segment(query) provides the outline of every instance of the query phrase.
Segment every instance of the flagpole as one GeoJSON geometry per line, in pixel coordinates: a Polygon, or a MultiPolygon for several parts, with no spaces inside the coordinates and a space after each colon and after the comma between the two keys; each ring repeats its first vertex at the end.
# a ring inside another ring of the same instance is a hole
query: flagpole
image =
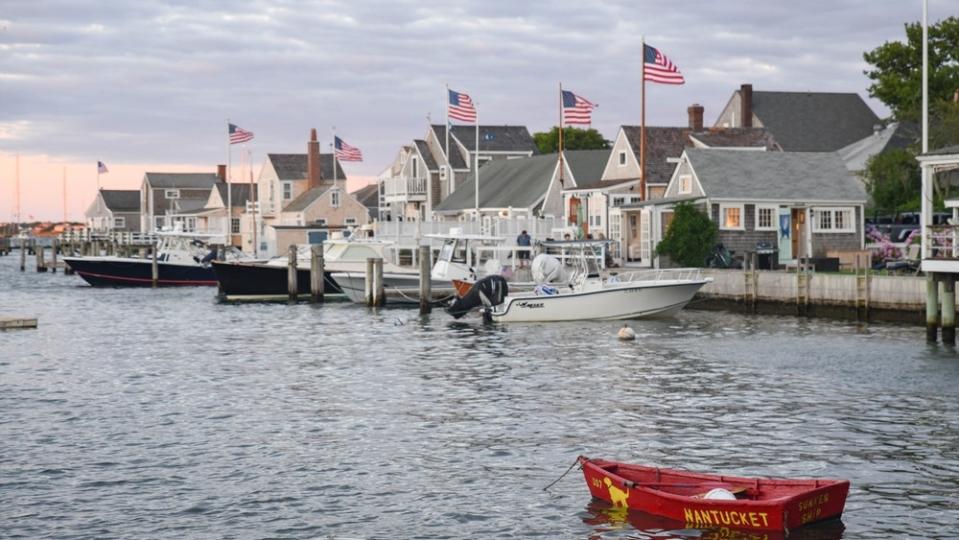
{"type": "Polygon", "coordinates": [[[20,188],[20,155],[19,152],[16,156],[16,173],[15,177],[16,183],[15,182],[16,188],[15,190],[16,194],[16,211],[17,231],[19,234],[19,228],[21,220],[21,211],[20,188]]]}
{"type": "Polygon", "coordinates": [[[474,161],[475,165],[474,174],[475,183],[474,204],[477,223],[479,219],[479,164],[478,160],[479,156],[479,132],[478,109],[476,107],[475,128],[475,146],[474,161]]]}
{"type": "Polygon", "coordinates": [[[563,186],[564,182],[564,170],[563,153],[564,149],[563,144],[563,133],[564,129],[563,110],[563,95],[562,84],[560,81],[559,86],[559,137],[558,141],[559,161],[559,177],[560,185],[563,186]]]}
{"type": "Polygon", "coordinates": [[[335,126],[332,126],[333,143],[332,141],[331,146],[333,157],[333,187],[336,187],[337,177],[337,155],[335,141],[336,143],[335,126]]]}
{"type": "Polygon", "coordinates": [[[445,148],[448,171],[447,170],[448,178],[448,193],[452,193],[455,188],[455,184],[453,174],[452,160],[449,151],[449,139],[451,126],[449,116],[449,87],[446,83],[446,97],[445,95],[446,103],[446,121],[444,130],[445,132],[445,148]]]}
{"type": "Polygon", "coordinates": [[[257,233],[257,225],[256,218],[257,214],[258,196],[253,179],[252,164],[252,152],[248,149],[249,178],[250,188],[250,194],[249,198],[252,199],[251,205],[252,215],[252,240],[254,251],[254,257],[258,258],[257,233]]]}
{"type": "Polygon", "coordinates": [[[66,169],[66,165],[63,168],[62,189],[63,187],[63,211],[64,209],[63,218],[64,226],[66,226],[67,220],[67,190],[66,169]]]}
{"type": "Polygon", "coordinates": [[[99,192],[100,188],[100,165],[101,161],[99,160],[98,159],[97,166],[97,171],[96,182],[97,192],[99,192]]]}
{"type": "Polygon", "coordinates": [[[226,245],[232,245],[232,196],[230,183],[232,162],[231,159],[231,144],[229,130],[230,119],[227,117],[228,127],[227,147],[228,151],[228,163],[226,172],[227,198],[226,236],[226,245]]]}
{"type": "Polygon", "coordinates": [[[646,139],[645,116],[646,109],[645,90],[645,40],[643,35],[641,39],[642,55],[641,94],[641,134],[640,157],[640,192],[641,200],[646,201],[646,157],[645,153],[646,139]]]}

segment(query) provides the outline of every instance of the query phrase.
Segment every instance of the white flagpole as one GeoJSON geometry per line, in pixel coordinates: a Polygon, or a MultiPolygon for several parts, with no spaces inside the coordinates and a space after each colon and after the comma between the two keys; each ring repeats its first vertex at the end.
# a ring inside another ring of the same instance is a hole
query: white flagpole
{"type": "Polygon", "coordinates": [[[474,161],[475,165],[474,174],[475,184],[474,203],[476,216],[476,220],[479,221],[479,132],[478,109],[474,102],[474,109],[476,110],[475,125],[475,144],[474,161]]]}
{"type": "Polygon", "coordinates": [[[333,187],[336,187],[337,179],[337,155],[335,142],[336,142],[335,126],[332,126],[333,141],[331,143],[331,147],[333,158],[333,187]]]}
{"type": "Polygon", "coordinates": [[[922,21],[922,154],[928,153],[928,27],[927,22],[928,0],[923,0],[922,21]]]}
{"type": "Polygon", "coordinates": [[[455,190],[455,185],[453,175],[453,170],[449,147],[450,128],[451,128],[449,116],[449,87],[447,83],[446,88],[445,102],[446,116],[446,122],[444,127],[445,135],[445,149],[447,162],[448,188],[448,192],[451,193],[455,190]]]}
{"type": "Polygon", "coordinates": [[[258,194],[253,180],[252,161],[252,154],[250,150],[248,150],[249,178],[250,183],[249,185],[250,193],[248,198],[251,202],[252,220],[252,241],[254,252],[254,257],[258,258],[257,231],[257,208],[259,200],[258,194]]]}
{"type": "Polygon", "coordinates": [[[63,168],[63,176],[62,180],[63,188],[63,206],[64,214],[63,212],[64,219],[63,219],[65,227],[67,223],[67,170],[65,165],[63,168]]]}
{"type": "Polygon", "coordinates": [[[228,151],[228,164],[226,172],[227,198],[226,235],[226,245],[232,245],[232,196],[230,183],[231,175],[231,168],[232,164],[231,159],[231,144],[229,130],[230,119],[227,117],[228,127],[227,145],[228,151]]]}
{"type": "Polygon", "coordinates": [[[97,172],[96,183],[97,191],[99,194],[100,186],[100,165],[101,161],[99,159],[97,162],[97,172]]]}

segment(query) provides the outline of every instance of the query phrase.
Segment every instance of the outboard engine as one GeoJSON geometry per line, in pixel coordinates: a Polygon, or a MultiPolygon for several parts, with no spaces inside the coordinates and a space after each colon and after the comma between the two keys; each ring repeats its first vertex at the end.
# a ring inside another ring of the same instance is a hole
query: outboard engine
{"type": "Polygon", "coordinates": [[[503,303],[508,293],[508,284],[504,277],[497,275],[493,275],[483,278],[475,283],[465,296],[457,299],[447,308],[447,312],[457,319],[478,308],[489,308],[503,303]]]}
{"type": "Polygon", "coordinates": [[[560,260],[553,256],[545,254],[539,254],[533,260],[531,264],[531,272],[533,280],[538,283],[547,283],[561,281],[565,279],[563,265],[560,260]]]}

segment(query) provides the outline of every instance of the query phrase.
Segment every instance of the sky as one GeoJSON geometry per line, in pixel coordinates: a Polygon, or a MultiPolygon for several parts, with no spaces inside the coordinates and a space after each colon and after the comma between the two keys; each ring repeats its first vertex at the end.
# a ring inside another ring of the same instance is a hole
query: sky
{"type": "MultiPolygon", "coordinates": [[[[711,124],[739,85],[750,82],[756,90],[856,92],[883,118],[890,111],[869,95],[863,52],[904,37],[904,23],[921,20],[922,0],[743,0],[738,2],[637,0],[579,2],[563,0],[521,2],[513,0],[409,1],[194,1],[4,0],[0,9],[0,221],[12,220],[16,212],[15,155],[20,155],[20,216],[57,220],[64,216],[63,185],[67,184],[67,217],[79,221],[97,193],[96,161],[103,160],[111,171],[99,178],[101,188],[138,189],[145,171],[210,171],[228,160],[227,119],[256,135],[247,146],[256,176],[267,153],[305,153],[310,128],[316,128],[325,152],[335,133],[364,152],[364,162],[343,164],[353,189],[371,181],[388,166],[402,145],[425,136],[428,117],[439,124],[445,120],[445,86],[472,95],[482,124],[525,124],[532,134],[557,124],[558,84],[598,104],[592,126],[612,140],[621,124],[640,124],[640,52],[643,38],[670,58],[685,76],[685,86],[647,85],[647,125],[686,126],[688,105],[703,104],[706,124],[711,124]]],[[[959,0],[929,0],[929,24],[959,12],[959,0]]],[[[233,178],[247,180],[246,152],[237,145],[232,148],[233,178]]]]}

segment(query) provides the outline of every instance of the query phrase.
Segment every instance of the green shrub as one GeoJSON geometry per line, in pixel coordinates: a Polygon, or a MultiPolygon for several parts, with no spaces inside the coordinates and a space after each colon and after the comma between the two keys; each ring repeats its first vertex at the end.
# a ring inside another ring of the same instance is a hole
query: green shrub
{"type": "Polygon", "coordinates": [[[658,255],[667,255],[675,262],[682,266],[695,267],[701,267],[705,265],[705,261],[718,237],[718,229],[716,224],[704,213],[690,203],[680,203],[675,206],[672,221],[665,233],[661,242],[657,245],[655,250],[658,255]]]}

